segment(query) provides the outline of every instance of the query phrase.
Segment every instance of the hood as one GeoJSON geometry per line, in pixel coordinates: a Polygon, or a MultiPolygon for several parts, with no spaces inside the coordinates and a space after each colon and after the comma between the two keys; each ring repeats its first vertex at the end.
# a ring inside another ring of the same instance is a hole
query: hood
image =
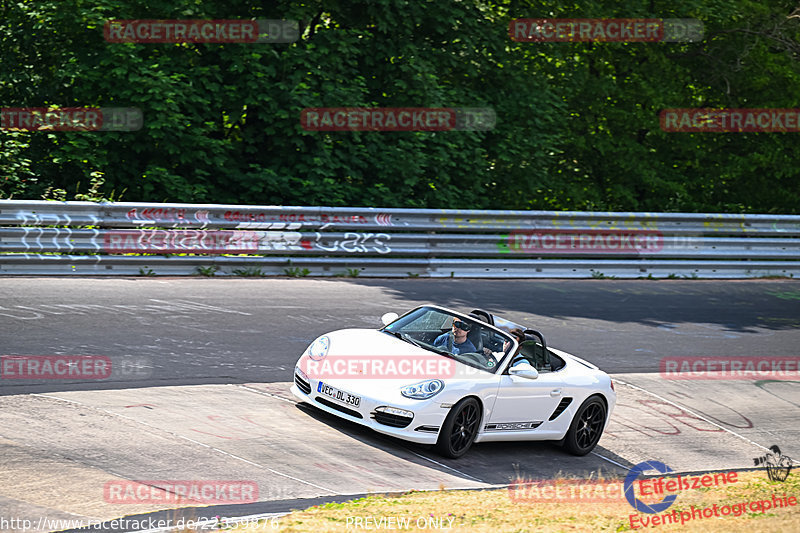
{"type": "Polygon", "coordinates": [[[340,356],[358,356],[385,357],[405,355],[429,355],[440,357],[439,355],[400,339],[390,334],[371,329],[343,329],[326,334],[330,341],[328,354],[340,356]]]}
{"type": "Polygon", "coordinates": [[[298,366],[311,378],[353,392],[389,390],[431,379],[451,380],[462,376],[476,378],[491,379],[493,375],[480,371],[453,359],[419,347],[381,331],[362,329],[346,329],[328,333],[329,347],[327,355],[318,359],[313,359],[305,353],[298,362],[298,366]]]}

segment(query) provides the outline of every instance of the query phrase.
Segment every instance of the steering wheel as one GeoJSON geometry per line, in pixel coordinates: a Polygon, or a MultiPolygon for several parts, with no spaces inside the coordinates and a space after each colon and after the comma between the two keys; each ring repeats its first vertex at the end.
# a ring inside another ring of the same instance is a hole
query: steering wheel
{"type": "Polygon", "coordinates": [[[497,364],[497,362],[493,355],[482,354],[475,352],[467,352],[469,353],[460,354],[458,355],[465,357],[469,357],[474,362],[479,364],[484,367],[489,368],[494,368],[497,364]]]}

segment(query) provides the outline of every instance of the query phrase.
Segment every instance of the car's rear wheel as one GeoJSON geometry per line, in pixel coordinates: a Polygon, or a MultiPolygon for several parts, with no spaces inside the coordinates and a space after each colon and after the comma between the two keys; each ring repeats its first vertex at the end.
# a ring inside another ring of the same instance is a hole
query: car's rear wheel
{"type": "Polygon", "coordinates": [[[582,456],[587,454],[593,450],[601,437],[606,418],[606,408],[604,403],[598,396],[592,396],[578,410],[563,441],[563,445],[566,450],[575,455],[582,456]]]}
{"type": "Polygon", "coordinates": [[[480,403],[474,398],[465,398],[454,406],[446,418],[438,438],[436,449],[441,455],[451,458],[458,458],[465,454],[473,443],[479,428],[481,416],[481,410],[480,403]]]}

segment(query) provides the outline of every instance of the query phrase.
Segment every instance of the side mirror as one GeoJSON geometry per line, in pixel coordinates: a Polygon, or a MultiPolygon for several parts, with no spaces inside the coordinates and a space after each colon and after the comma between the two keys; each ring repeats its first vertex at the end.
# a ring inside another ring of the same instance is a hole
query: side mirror
{"type": "Polygon", "coordinates": [[[399,314],[392,312],[388,312],[381,316],[381,322],[382,322],[384,326],[388,325],[393,322],[399,318],[399,314]]]}
{"type": "Polygon", "coordinates": [[[533,366],[528,363],[519,363],[511,368],[509,371],[510,375],[518,376],[524,378],[534,380],[539,377],[539,373],[533,366]]]}

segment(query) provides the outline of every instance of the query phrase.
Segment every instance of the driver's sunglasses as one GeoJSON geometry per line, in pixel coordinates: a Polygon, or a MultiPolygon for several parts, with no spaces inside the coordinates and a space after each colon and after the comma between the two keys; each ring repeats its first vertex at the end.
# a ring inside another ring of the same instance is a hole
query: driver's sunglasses
{"type": "Polygon", "coordinates": [[[470,331],[471,329],[471,325],[467,323],[460,321],[454,321],[453,324],[455,327],[464,331],[470,331]]]}

